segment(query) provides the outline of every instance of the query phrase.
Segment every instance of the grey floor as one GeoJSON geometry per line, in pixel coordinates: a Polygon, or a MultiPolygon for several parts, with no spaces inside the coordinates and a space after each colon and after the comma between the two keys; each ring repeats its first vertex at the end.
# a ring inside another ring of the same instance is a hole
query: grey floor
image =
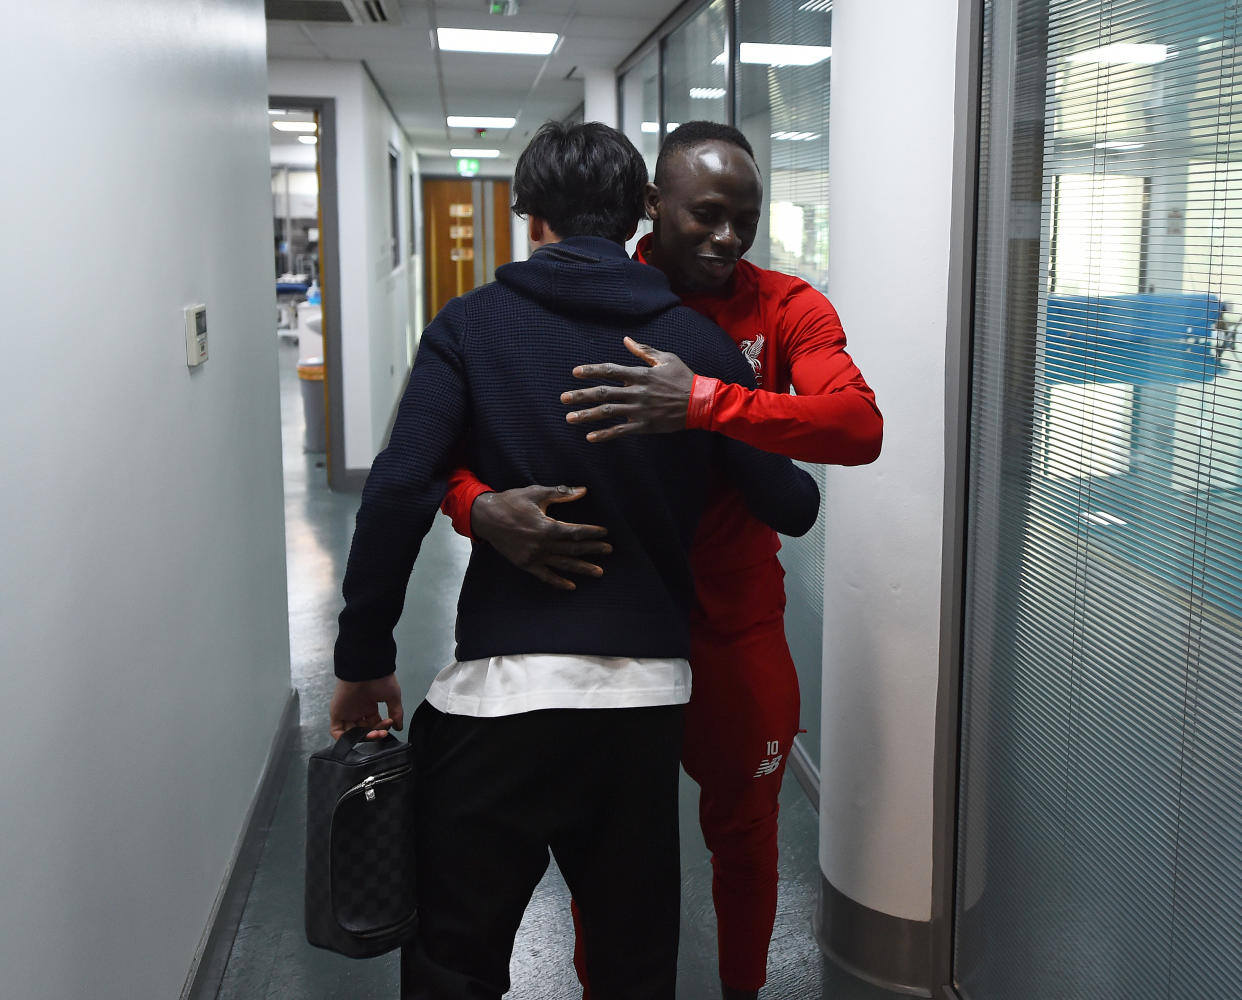
{"type": "MultiPolygon", "coordinates": [[[[296,371],[297,346],[281,341],[280,365],[288,560],[292,679],[301,696],[301,726],[287,761],[284,780],[218,996],[227,1000],[326,1000],[330,998],[396,998],[398,976],[395,955],[359,962],[310,948],[302,934],[301,888],[306,755],[327,743],[327,704],[332,685],[331,654],[342,572],[351,537],[358,497],[328,491],[322,456],[302,453],[302,405],[296,371]]],[[[769,959],[769,984],[760,995],[771,1000],[892,1000],[897,996],[859,982],[823,959],[810,927],[818,883],[818,819],[796,780],[786,780],[781,802],[779,911],[769,959]]],[[[397,632],[401,680],[408,714],[418,703],[435,673],[451,659],[455,598],[469,548],[440,517],[421,553],[408,590],[406,609],[397,632]]],[[[566,1000],[580,996],[572,966],[568,895],[554,866],[539,886],[519,933],[511,968],[513,1000],[566,1000]]],[[[678,996],[683,1000],[716,1000],[719,996],[709,862],[696,821],[696,785],[683,775],[681,788],[683,904],[678,996]]]]}

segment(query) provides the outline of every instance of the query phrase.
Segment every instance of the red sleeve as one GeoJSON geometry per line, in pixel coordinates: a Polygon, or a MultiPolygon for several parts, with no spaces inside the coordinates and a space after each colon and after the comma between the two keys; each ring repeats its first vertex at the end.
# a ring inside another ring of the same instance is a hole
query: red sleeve
{"type": "Polygon", "coordinates": [[[687,427],[716,431],[756,447],[806,462],[851,465],[869,464],[879,456],[884,425],[871,389],[846,351],[846,337],[834,308],[823,295],[799,279],[792,279],[777,309],[773,335],[789,366],[795,395],[719,383],[712,379],[695,378],[687,427]]]}
{"type": "Polygon", "coordinates": [[[467,538],[473,538],[471,527],[471,511],[474,501],[483,493],[492,492],[491,488],[480,481],[469,469],[458,467],[449,476],[447,491],[441,505],[441,511],[450,518],[456,532],[467,538]]]}

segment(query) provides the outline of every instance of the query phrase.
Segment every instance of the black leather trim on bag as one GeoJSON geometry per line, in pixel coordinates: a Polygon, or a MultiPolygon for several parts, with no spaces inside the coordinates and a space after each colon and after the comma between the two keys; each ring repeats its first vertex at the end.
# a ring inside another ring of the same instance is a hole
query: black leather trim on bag
{"type": "Polygon", "coordinates": [[[311,754],[308,762],[305,899],[305,930],[310,944],[356,958],[378,956],[411,941],[416,928],[414,845],[414,782],[410,746],[391,734],[377,741],[367,741],[365,729],[351,729],[332,746],[311,754]]]}

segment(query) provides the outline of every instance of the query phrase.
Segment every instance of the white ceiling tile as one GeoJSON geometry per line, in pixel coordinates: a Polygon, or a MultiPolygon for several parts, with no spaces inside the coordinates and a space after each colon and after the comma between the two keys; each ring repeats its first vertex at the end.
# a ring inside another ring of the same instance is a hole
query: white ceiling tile
{"type": "MultiPolygon", "coordinates": [[[[446,103],[450,114],[517,114],[518,126],[509,132],[490,131],[485,141],[502,149],[502,156],[515,156],[544,119],[565,117],[583,101],[583,69],[613,69],[676,7],[676,0],[627,0],[621,17],[616,0],[518,0],[519,14],[509,17],[489,15],[484,0],[448,0],[434,3],[439,26],[489,28],[499,30],[554,31],[564,36],[557,51],[547,58],[441,53],[446,103]]],[[[397,27],[268,23],[269,55],[275,58],[326,58],[365,62],[417,150],[444,156],[450,143],[467,144],[474,138],[470,130],[455,130],[446,138],[434,52],[430,40],[428,4],[423,0],[401,0],[402,24],[397,27]]]]}

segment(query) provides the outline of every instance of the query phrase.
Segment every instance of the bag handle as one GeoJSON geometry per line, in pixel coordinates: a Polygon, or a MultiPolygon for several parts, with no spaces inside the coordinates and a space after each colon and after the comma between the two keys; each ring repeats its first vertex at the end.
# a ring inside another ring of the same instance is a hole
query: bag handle
{"type": "Polygon", "coordinates": [[[369,755],[373,755],[399,744],[401,740],[389,733],[379,740],[367,740],[366,735],[372,730],[362,727],[355,727],[346,731],[336,742],[332,748],[330,756],[335,760],[345,761],[351,753],[361,744],[368,744],[375,748],[369,755]]]}

